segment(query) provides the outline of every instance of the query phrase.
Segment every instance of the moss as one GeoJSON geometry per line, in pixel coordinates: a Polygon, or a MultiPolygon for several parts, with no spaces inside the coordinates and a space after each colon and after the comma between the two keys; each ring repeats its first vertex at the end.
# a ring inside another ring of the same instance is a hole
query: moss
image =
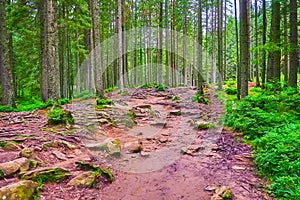
{"type": "Polygon", "coordinates": [[[52,125],[63,124],[74,124],[74,122],[75,122],[71,112],[63,110],[61,106],[55,106],[53,110],[48,111],[47,116],[48,120],[48,124],[52,125]]]}
{"type": "Polygon", "coordinates": [[[77,167],[78,167],[82,170],[87,171],[91,171],[95,172],[95,176],[98,177],[103,176],[109,180],[111,182],[113,182],[115,179],[111,171],[106,168],[101,169],[101,168],[90,163],[78,162],[76,162],[77,167]]]}
{"type": "Polygon", "coordinates": [[[22,174],[20,176],[21,179],[28,179],[37,182],[47,183],[50,182],[55,182],[63,180],[65,177],[70,175],[70,173],[68,170],[61,168],[48,168],[50,169],[45,169],[45,171],[35,171],[22,174]]]}
{"type": "Polygon", "coordinates": [[[0,141],[0,146],[1,148],[5,148],[7,146],[7,142],[5,141],[0,141]]]}
{"type": "Polygon", "coordinates": [[[1,180],[4,176],[4,173],[0,168],[0,178],[1,180]]]}

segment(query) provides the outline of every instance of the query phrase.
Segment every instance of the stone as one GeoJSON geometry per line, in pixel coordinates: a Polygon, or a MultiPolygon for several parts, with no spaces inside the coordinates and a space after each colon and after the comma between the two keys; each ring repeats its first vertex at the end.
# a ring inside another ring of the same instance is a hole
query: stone
{"type": "Polygon", "coordinates": [[[199,151],[204,149],[205,148],[201,146],[197,146],[193,145],[195,146],[186,147],[182,148],[181,151],[182,154],[192,155],[192,156],[199,151]]]}
{"type": "Polygon", "coordinates": [[[140,153],[141,157],[149,157],[151,155],[147,152],[141,151],[140,153]]]}
{"type": "Polygon", "coordinates": [[[151,105],[149,104],[143,104],[135,106],[137,108],[143,108],[146,109],[144,108],[151,109],[151,105]]]}
{"type": "Polygon", "coordinates": [[[119,141],[115,140],[113,141],[112,141],[108,143],[107,142],[107,146],[106,144],[108,154],[112,156],[120,156],[121,154],[121,147],[119,141]]]}
{"type": "Polygon", "coordinates": [[[245,170],[247,168],[239,166],[238,166],[234,165],[236,166],[232,166],[232,169],[237,170],[245,170]]]}
{"type": "Polygon", "coordinates": [[[9,151],[20,151],[21,149],[18,145],[11,142],[7,142],[5,146],[3,147],[2,148],[9,151]]]}
{"type": "Polygon", "coordinates": [[[166,122],[153,122],[149,124],[152,126],[165,127],[166,126],[166,122]]]}
{"type": "Polygon", "coordinates": [[[67,183],[67,185],[72,186],[81,186],[92,187],[95,181],[95,179],[96,177],[94,172],[88,171],[89,172],[84,172],[78,175],[72,179],[67,183]]]}
{"type": "Polygon", "coordinates": [[[57,158],[61,160],[67,160],[67,158],[65,154],[60,152],[61,151],[53,151],[52,154],[57,158]]]}
{"type": "Polygon", "coordinates": [[[195,129],[200,130],[206,130],[212,127],[212,124],[210,122],[204,121],[200,120],[202,121],[196,121],[196,123],[193,119],[191,122],[191,123],[194,127],[195,129]]]}
{"type": "Polygon", "coordinates": [[[59,144],[59,141],[55,140],[54,141],[48,142],[43,144],[43,147],[49,147],[58,148],[59,144]]]}
{"type": "Polygon", "coordinates": [[[172,110],[171,112],[170,110],[170,115],[179,116],[181,115],[181,111],[179,110],[172,110]]]}
{"type": "Polygon", "coordinates": [[[128,152],[133,153],[137,153],[141,152],[143,148],[142,146],[142,142],[138,141],[136,141],[134,142],[125,144],[124,147],[128,149],[128,152]]]}
{"type": "Polygon", "coordinates": [[[41,168],[34,170],[26,172],[20,173],[20,177],[21,179],[30,180],[42,180],[43,183],[59,181],[60,180],[62,180],[67,177],[70,176],[70,171],[64,168],[56,167],[49,168],[45,167],[43,168],[41,168]]]}
{"type": "Polygon", "coordinates": [[[29,168],[29,163],[30,161],[26,158],[19,158],[8,162],[2,163],[0,163],[0,170],[2,170],[4,174],[4,176],[8,176],[12,175],[18,171],[19,170],[25,170],[29,168]]]}
{"type": "Polygon", "coordinates": [[[70,150],[72,150],[76,149],[76,146],[69,143],[69,142],[62,140],[61,142],[64,146],[70,150]]]}
{"type": "Polygon", "coordinates": [[[76,150],[74,151],[75,155],[77,155],[78,156],[82,154],[82,151],[78,149],[74,149],[76,150]]]}
{"type": "Polygon", "coordinates": [[[20,156],[23,157],[28,158],[32,156],[33,155],[33,151],[32,150],[28,148],[24,148],[20,153],[20,156]]]}
{"type": "Polygon", "coordinates": [[[211,198],[211,200],[231,200],[232,198],[232,193],[230,189],[225,186],[223,186],[221,187],[216,189],[215,193],[211,198]]]}
{"type": "Polygon", "coordinates": [[[0,188],[0,199],[3,200],[30,200],[35,192],[38,185],[38,183],[28,180],[24,180],[16,183],[11,184],[0,188]]]}
{"type": "Polygon", "coordinates": [[[163,137],[159,139],[159,142],[162,143],[166,143],[168,140],[169,139],[163,137]]]}

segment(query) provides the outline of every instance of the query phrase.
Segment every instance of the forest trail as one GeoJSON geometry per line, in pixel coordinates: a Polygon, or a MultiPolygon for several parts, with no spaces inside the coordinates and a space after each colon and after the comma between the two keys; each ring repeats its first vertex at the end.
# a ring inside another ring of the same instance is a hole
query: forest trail
{"type": "MultiPolygon", "coordinates": [[[[209,104],[200,104],[190,101],[195,92],[193,88],[181,87],[158,92],[154,88],[125,90],[121,93],[117,91],[108,94],[113,103],[104,109],[95,109],[95,100],[73,101],[71,105],[64,106],[64,108],[73,112],[76,124],[72,126],[48,126],[44,111],[39,111],[23,113],[0,114],[0,141],[14,141],[15,149],[0,149],[0,163],[16,159],[22,149],[31,149],[33,154],[30,158],[37,160],[44,166],[50,166],[63,167],[71,171],[72,176],[59,183],[49,183],[44,185],[41,191],[40,199],[56,200],[61,199],[109,199],[113,200],[120,199],[128,200],[139,199],[172,199],[203,200],[210,199],[214,193],[214,189],[220,186],[227,186],[233,192],[233,199],[269,199],[262,191],[261,184],[262,180],[254,173],[250,146],[244,144],[238,134],[229,131],[218,125],[223,109],[221,102],[217,100],[214,94],[214,90],[208,91],[209,104]],[[91,162],[102,167],[107,167],[114,173],[115,181],[111,184],[104,180],[97,180],[97,189],[71,186],[67,185],[68,181],[81,171],[74,164],[78,161],[91,162]],[[118,141],[120,149],[112,147],[115,155],[109,154],[109,147],[105,151],[102,147],[109,144],[115,144],[114,141],[118,141]],[[66,141],[75,147],[69,150],[62,141],[66,141]],[[52,141],[58,141],[58,146],[53,146],[48,144],[52,141]],[[215,124],[211,129],[202,128],[208,124],[215,124]],[[195,125],[204,129],[194,129],[195,125]]],[[[10,178],[0,181],[0,187],[18,181],[15,175],[10,178]]]]}

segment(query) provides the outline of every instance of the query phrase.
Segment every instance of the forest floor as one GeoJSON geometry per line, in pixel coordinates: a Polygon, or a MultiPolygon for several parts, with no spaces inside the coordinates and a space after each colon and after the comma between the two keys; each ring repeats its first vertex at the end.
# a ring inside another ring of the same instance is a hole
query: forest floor
{"type": "MultiPolygon", "coordinates": [[[[233,199],[241,200],[264,199],[270,199],[265,192],[263,180],[255,174],[250,145],[245,144],[239,134],[222,127],[220,120],[223,110],[221,102],[217,99],[213,89],[207,91],[208,104],[199,104],[191,101],[191,97],[195,94],[195,89],[182,87],[158,92],[155,88],[145,89],[131,89],[121,93],[113,92],[107,95],[113,101],[113,105],[108,106],[104,109],[95,109],[95,100],[73,101],[70,105],[65,105],[64,109],[72,111],[75,119],[75,125],[59,126],[53,126],[47,125],[46,110],[41,110],[30,112],[8,113],[0,113],[0,144],[5,142],[7,148],[0,148],[0,164],[15,160],[24,155],[24,150],[29,149],[30,155],[25,156],[39,163],[38,168],[53,167],[62,167],[72,173],[61,182],[45,183],[40,191],[39,199],[52,200],[85,200],[92,199],[115,200],[120,199],[129,200],[172,199],[202,200],[211,199],[216,188],[226,186],[232,191],[233,199]],[[107,168],[112,171],[115,181],[111,183],[106,179],[97,179],[93,188],[71,186],[68,182],[82,171],[74,162],[84,162],[107,168]],[[109,149],[102,149],[103,145],[114,144],[115,140],[121,148],[109,149]],[[118,156],[113,156],[109,151],[113,151],[118,156]]],[[[10,176],[0,180],[0,188],[21,181],[18,177],[20,169],[10,176]]]]}

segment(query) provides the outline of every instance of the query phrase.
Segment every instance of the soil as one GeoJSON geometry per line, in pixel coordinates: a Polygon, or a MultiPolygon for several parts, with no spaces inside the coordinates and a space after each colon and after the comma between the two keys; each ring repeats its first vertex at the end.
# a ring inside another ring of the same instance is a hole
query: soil
{"type": "MultiPolygon", "coordinates": [[[[13,141],[20,149],[10,150],[0,149],[0,163],[6,162],[18,158],[21,149],[29,148],[33,150],[32,159],[38,160],[43,166],[50,166],[63,167],[70,170],[73,175],[61,182],[44,184],[38,199],[53,200],[80,200],[97,199],[112,200],[135,200],[170,199],[205,200],[211,198],[216,188],[222,186],[227,186],[233,192],[233,199],[243,200],[262,199],[271,199],[265,192],[263,180],[255,173],[250,146],[245,143],[239,134],[222,127],[222,117],[223,107],[221,102],[215,96],[214,88],[207,90],[206,95],[209,101],[208,105],[192,102],[191,98],[195,93],[195,88],[181,87],[158,92],[154,88],[146,89],[129,89],[122,92],[116,91],[107,95],[114,103],[103,109],[95,109],[95,100],[75,101],[63,107],[73,113],[76,125],[69,125],[51,126],[47,125],[46,110],[39,110],[31,112],[5,113],[0,113],[0,141],[13,141]],[[81,171],[74,163],[78,161],[89,162],[112,171],[116,181],[111,183],[105,178],[98,178],[95,188],[76,187],[67,185],[68,181],[81,171]],[[118,141],[121,147],[120,156],[115,157],[98,147],[110,141],[118,141]],[[43,144],[55,141],[68,141],[77,148],[71,150],[62,145],[55,147],[45,147],[43,144]],[[193,128],[196,123],[209,123],[212,128],[201,130],[193,128]],[[67,157],[62,160],[52,153],[58,151],[67,157]],[[138,150],[132,151],[137,145],[142,145],[138,150]]],[[[19,181],[16,175],[12,177],[0,180],[0,187],[19,181]]]]}

